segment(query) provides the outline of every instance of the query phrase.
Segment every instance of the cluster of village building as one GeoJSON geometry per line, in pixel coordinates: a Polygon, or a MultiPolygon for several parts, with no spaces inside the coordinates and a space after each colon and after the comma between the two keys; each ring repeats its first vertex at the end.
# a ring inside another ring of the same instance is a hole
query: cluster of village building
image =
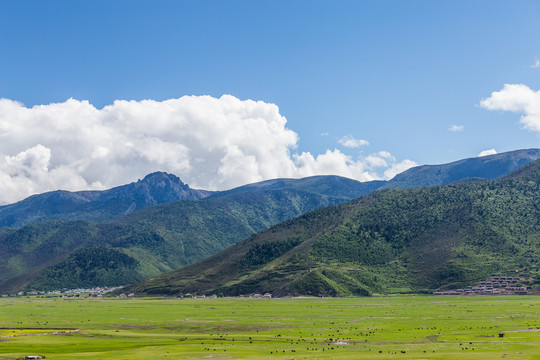
{"type": "MultiPolygon", "coordinates": [[[[217,296],[219,295],[214,294],[210,295],[196,295],[188,293],[183,295],[179,296],[181,297],[186,298],[201,299],[205,299],[206,298],[211,299],[215,299],[219,297],[223,297],[223,295],[217,296]]],[[[272,294],[271,293],[267,293],[263,294],[253,293],[254,294],[246,295],[240,295],[237,297],[244,298],[251,298],[268,299],[272,298],[272,294]]],[[[135,295],[132,293],[127,295],[125,294],[121,294],[117,296],[119,297],[125,298],[127,297],[131,297],[135,295]]]]}
{"type": "Polygon", "coordinates": [[[483,281],[481,281],[475,285],[462,289],[458,289],[439,291],[434,292],[435,295],[525,295],[530,294],[526,286],[517,286],[517,283],[525,279],[520,277],[502,276],[492,276],[483,281]]]}
{"type": "MultiPolygon", "coordinates": [[[[121,288],[123,287],[95,287],[93,288],[87,288],[67,289],[48,291],[30,291],[26,292],[22,291],[17,294],[19,296],[29,296],[33,295],[42,296],[73,297],[82,297],[80,296],[98,298],[102,297],[106,294],[121,288]]],[[[272,293],[261,294],[255,293],[248,295],[240,295],[239,297],[267,299],[272,298],[272,293]]],[[[206,298],[218,298],[218,295],[204,295],[186,294],[180,297],[201,299],[206,298]]],[[[136,295],[133,293],[122,293],[116,296],[119,298],[130,298],[136,295]]]]}
{"type": "Polygon", "coordinates": [[[75,296],[83,294],[85,295],[90,294],[96,296],[102,295],[111,292],[122,287],[95,287],[93,288],[87,288],[67,289],[48,291],[30,291],[26,292],[20,291],[17,295],[21,296],[26,295],[46,295],[69,296],[67,297],[75,296]]]}
{"type": "MultiPolygon", "coordinates": [[[[520,277],[504,276],[491,276],[485,280],[463,289],[442,290],[433,292],[436,295],[525,295],[536,294],[529,291],[526,286],[518,286],[518,283],[525,279],[520,277]]],[[[45,292],[41,291],[23,292],[18,293],[19,296],[26,295],[51,295],[71,297],[82,295],[92,297],[102,297],[108,293],[121,288],[122,287],[97,287],[88,289],[81,288],[75,289],[64,289],[45,292]]],[[[259,298],[272,298],[272,294],[266,293],[264,294],[253,294],[240,296],[240,297],[259,298]]],[[[217,295],[209,295],[211,296],[186,294],[182,297],[197,298],[217,298],[217,295]]],[[[133,293],[121,294],[117,297],[134,297],[133,293]]]]}
{"type": "Polygon", "coordinates": [[[271,293],[259,294],[256,293],[254,294],[249,295],[250,298],[272,298],[272,294],[271,293]]]}

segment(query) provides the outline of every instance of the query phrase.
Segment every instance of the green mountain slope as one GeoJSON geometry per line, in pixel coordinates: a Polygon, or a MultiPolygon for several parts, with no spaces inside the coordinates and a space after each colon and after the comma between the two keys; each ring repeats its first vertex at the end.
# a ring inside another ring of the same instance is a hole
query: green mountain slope
{"type": "MultiPolygon", "coordinates": [[[[54,200],[40,195],[23,201],[26,207],[18,208],[20,220],[29,221],[36,213],[45,214],[37,220],[64,216],[83,220],[67,222],[32,223],[20,229],[0,228],[0,291],[9,292],[26,286],[37,289],[57,288],[61,283],[66,287],[76,287],[93,282],[97,285],[116,285],[129,283],[175,269],[202,259],[218,252],[257,232],[283,221],[325,206],[341,203],[374,191],[388,183],[377,181],[364,183],[336,176],[319,176],[301,179],[276,179],[211,194],[192,190],[172,175],[155,173],[136,183],[102,192],[66,193],[62,192],[52,193],[54,200]],[[144,207],[156,202],[168,202],[178,196],[188,197],[196,200],[175,202],[139,210],[113,223],[98,224],[84,220],[88,215],[115,218],[121,212],[131,212],[131,208],[144,207]],[[84,194],[97,199],[81,200],[83,205],[70,202],[71,196],[84,194]],[[111,261],[107,263],[91,260],[103,252],[111,261]],[[120,254],[129,256],[134,262],[125,259],[120,254]],[[83,264],[84,254],[88,257],[87,264],[83,264]],[[95,275],[83,275],[83,270],[95,275]],[[61,195],[69,195],[66,200],[61,195]]],[[[476,164],[471,172],[461,171],[458,177],[478,175],[478,164],[488,164],[492,170],[498,162],[505,171],[535,157],[535,150],[521,150],[480,159],[468,159],[455,165],[463,169],[463,164],[476,164]]],[[[416,181],[409,176],[408,184],[423,184],[423,176],[434,170],[450,173],[455,166],[439,165],[429,167],[430,171],[417,172],[416,181]]],[[[460,178],[459,183],[475,183],[485,181],[477,178],[460,178]]],[[[437,181],[455,180],[456,176],[438,177],[437,181]]],[[[13,212],[8,218],[17,219],[13,212]]]]}
{"type": "Polygon", "coordinates": [[[175,295],[189,293],[234,295],[269,292],[279,295],[324,295],[339,296],[408,291],[422,292],[442,287],[455,287],[483,279],[490,275],[517,274],[526,278],[530,286],[540,286],[540,161],[537,161],[500,180],[413,190],[390,190],[380,191],[351,202],[314,211],[292,220],[287,221],[251,237],[214,256],[197,263],[129,287],[124,290],[141,294],[162,294],[175,295]]]}
{"type": "Polygon", "coordinates": [[[100,224],[85,221],[36,223],[19,229],[4,229],[0,234],[0,250],[3,255],[0,259],[0,288],[4,292],[14,291],[28,285],[34,289],[48,289],[57,288],[59,284],[69,288],[89,283],[87,277],[73,275],[82,273],[82,269],[103,274],[110,272],[111,266],[124,275],[116,277],[107,275],[96,277],[96,285],[118,285],[132,282],[186,265],[216,253],[249,236],[282,221],[298,216],[310,210],[342,202],[343,199],[297,190],[256,190],[196,201],[185,200],[142,209],[129,215],[114,223],[100,224]],[[113,263],[95,262],[90,256],[85,266],[80,255],[76,260],[70,255],[91,247],[92,252],[110,250],[129,256],[136,264],[111,255],[113,263]],[[117,265],[114,258],[123,263],[117,265]]]}

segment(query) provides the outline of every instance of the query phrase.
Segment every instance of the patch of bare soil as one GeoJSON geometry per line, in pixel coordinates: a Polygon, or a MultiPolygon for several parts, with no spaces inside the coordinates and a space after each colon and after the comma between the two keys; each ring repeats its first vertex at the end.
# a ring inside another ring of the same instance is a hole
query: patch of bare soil
{"type": "MultiPolygon", "coordinates": [[[[61,335],[75,333],[80,331],[83,329],[73,329],[71,330],[60,330],[51,332],[41,333],[36,333],[16,334],[10,335],[0,336],[0,338],[11,338],[15,337],[32,336],[54,335],[61,335]]],[[[53,330],[55,329],[50,329],[53,330]]]]}

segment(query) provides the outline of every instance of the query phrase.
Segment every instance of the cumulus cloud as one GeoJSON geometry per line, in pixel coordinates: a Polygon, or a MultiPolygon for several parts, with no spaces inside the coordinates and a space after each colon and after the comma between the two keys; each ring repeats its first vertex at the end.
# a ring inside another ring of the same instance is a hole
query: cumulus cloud
{"type": "Polygon", "coordinates": [[[538,58],[531,66],[531,68],[540,68],[540,61],[538,58]]]}
{"type": "Polygon", "coordinates": [[[369,145],[369,142],[365,140],[361,139],[356,139],[350,135],[346,135],[337,142],[344,146],[350,148],[357,148],[362,146],[369,145]]]}
{"type": "Polygon", "coordinates": [[[523,114],[520,119],[525,128],[536,132],[540,132],[540,91],[534,91],[527,86],[522,84],[505,84],[502,90],[494,92],[493,91],[490,97],[482,100],[480,104],[483,107],[489,110],[501,110],[514,112],[523,114]]]}
{"type": "Polygon", "coordinates": [[[464,126],[462,125],[453,125],[447,130],[454,132],[460,132],[464,130],[464,126]]]}
{"type": "MultiPolygon", "coordinates": [[[[164,171],[176,174],[191,187],[218,190],[277,177],[301,177],[322,174],[335,174],[364,181],[385,178],[415,163],[409,160],[399,162],[388,152],[380,152],[364,157],[354,158],[337,149],[316,155],[306,152],[298,154],[295,150],[299,139],[297,133],[287,127],[287,120],[280,113],[276,105],[260,101],[240,100],[228,94],[218,98],[207,96],[188,96],[159,102],[151,100],[135,101],[117,101],[99,110],[88,102],[71,99],[64,102],[27,108],[23,104],[7,99],[0,99],[0,203],[14,202],[32,194],[59,189],[74,190],[107,188],[131,182],[153,171],[164,171]]],[[[349,137],[350,141],[361,143],[365,141],[349,137]]]]}
{"type": "MultiPolygon", "coordinates": [[[[373,154],[370,155],[365,158],[365,162],[369,165],[368,166],[373,168],[378,167],[389,167],[389,161],[392,165],[396,163],[396,158],[392,156],[389,152],[385,151],[380,151],[380,152],[373,154]]],[[[417,165],[416,162],[415,165],[417,165]]]]}
{"type": "Polygon", "coordinates": [[[497,151],[494,149],[488,149],[490,150],[485,150],[479,153],[478,157],[481,157],[491,155],[497,154],[497,151]]]}

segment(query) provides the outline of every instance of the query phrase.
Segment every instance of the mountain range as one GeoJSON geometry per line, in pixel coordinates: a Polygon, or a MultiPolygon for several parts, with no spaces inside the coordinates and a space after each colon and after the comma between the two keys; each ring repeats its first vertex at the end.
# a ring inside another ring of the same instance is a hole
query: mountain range
{"type": "Polygon", "coordinates": [[[321,177],[316,179],[302,179],[294,181],[295,185],[303,182],[302,190],[285,186],[279,188],[249,189],[215,197],[209,197],[199,200],[182,200],[144,208],[111,222],[101,223],[84,220],[35,222],[20,228],[0,228],[0,288],[4,292],[11,292],[26,286],[35,289],[52,289],[126,284],[181,267],[216,253],[247,237],[282,221],[296,217],[311,210],[343,202],[351,198],[335,191],[342,185],[345,193],[352,192],[348,186],[361,184],[353,180],[336,177],[321,177]],[[330,196],[317,192],[319,187],[332,188],[336,196],[330,196]],[[100,258],[110,258],[106,263],[100,258]]]}
{"type": "Polygon", "coordinates": [[[461,287],[494,275],[510,275],[522,277],[524,284],[540,290],[540,159],[499,180],[477,183],[441,186],[410,190],[382,190],[344,204],[313,211],[260,232],[216,255],[186,267],[128,287],[122,290],[140,295],[220,294],[233,296],[254,293],[271,293],[275,295],[359,296],[377,293],[424,292],[442,288],[461,287]]]}
{"type": "Polygon", "coordinates": [[[389,181],[377,181],[361,182],[336,176],[317,176],[301,179],[275,179],[238,187],[227,191],[212,191],[192,189],[175,175],[159,172],[153,173],[136,182],[103,191],[85,191],[71,192],[61,190],[35,195],[13,204],[0,206],[0,227],[21,227],[30,223],[54,220],[64,221],[77,220],[88,220],[96,222],[110,222],[145,207],[181,200],[199,200],[209,197],[221,197],[236,193],[257,190],[304,190],[327,196],[332,196],[347,201],[367,194],[379,189],[391,188],[400,189],[407,189],[449,184],[458,181],[475,181],[487,179],[494,179],[509,173],[534,160],[540,158],[540,149],[526,149],[487,156],[467,159],[441,165],[424,165],[411,168],[397,175],[389,181]]]}
{"type": "MultiPolygon", "coordinates": [[[[5,293],[23,289],[49,289],[128,284],[188,265],[224,250],[258,232],[316,209],[344,203],[371,193],[375,197],[387,192],[386,188],[410,188],[449,184],[458,182],[468,186],[504,175],[540,157],[540,149],[527,149],[478,158],[462,160],[451,164],[423,166],[410,169],[389,181],[360,182],[336,176],[319,176],[302,179],[274,179],[219,192],[192,189],[173,174],[157,173],[151,174],[138,182],[104,191],[71,192],[59,191],[34,196],[17,203],[0,207],[0,223],[7,227],[0,228],[0,291],[5,293]]],[[[263,246],[262,251],[277,254],[296,243],[292,239],[290,244],[275,251],[263,246]]],[[[320,211],[331,211],[334,206],[320,211]]]]}
{"type": "Polygon", "coordinates": [[[157,172],[148,175],[143,179],[133,183],[102,191],[84,191],[72,192],[60,190],[32,196],[16,203],[0,207],[0,227],[21,227],[30,223],[57,220],[65,221],[74,220],[89,220],[97,222],[107,222],[124,216],[144,207],[181,200],[197,200],[205,198],[213,193],[209,191],[192,189],[181,181],[177,176],[161,172],[157,172]]]}

